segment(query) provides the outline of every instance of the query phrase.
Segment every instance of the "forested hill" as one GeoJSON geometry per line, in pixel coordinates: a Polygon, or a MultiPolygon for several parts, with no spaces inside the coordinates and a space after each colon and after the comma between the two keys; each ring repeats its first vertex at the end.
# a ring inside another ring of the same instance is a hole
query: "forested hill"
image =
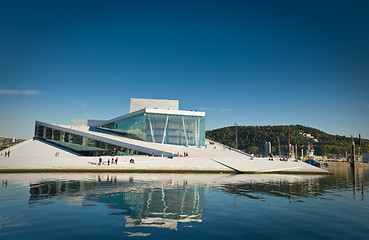
{"type": "MultiPolygon", "coordinates": [[[[290,138],[291,145],[298,144],[298,154],[301,155],[301,146],[306,151],[309,142],[315,151],[315,155],[323,155],[327,156],[332,155],[339,155],[344,156],[346,152],[351,153],[351,137],[331,135],[317,129],[312,128],[299,125],[291,125],[289,126],[238,126],[238,148],[249,153],[260,154],[264,153],[265,142],[271,142],[272,146],[272,151],[274,154],[278,154],[278,138],[279,136],[281,146],[282,154],[286,154],[288,151],[288,128],[290,128],[290,138]]],[[[236,127],[232,126],[214,130],[206,131],[206,138],[235,148],[235,135],[236,127]]],[[[363,153],[369,153],[369,140],[365,139],[362,139],[362,143],[363,153]]],[[[356,154],[359,150],[359,138],[355,138],[356,154]]]]}

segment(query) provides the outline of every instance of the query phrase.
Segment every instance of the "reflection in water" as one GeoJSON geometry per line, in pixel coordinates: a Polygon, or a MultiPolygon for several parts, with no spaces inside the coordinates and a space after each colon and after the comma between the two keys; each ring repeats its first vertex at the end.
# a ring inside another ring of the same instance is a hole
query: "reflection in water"
{"type": "Polygon", "coordinates": [[[0,239],[38,239],[42,236],[48,240],[52,234],[52,239],[121,239],[125,237],[150,237],[150,239],[190,239],[194,238],[231,239],[369,239],[367,215],[369,214],[368,199],[369,165],[357,165],[354,171],[346,164],[331,164],[327,169],[334,174],[317,176],[311,175],[243,174],[158,174],[114,173],[98,174],[94,173],[78,174],[71,173],[49,174],[0,174],[1,185],[0,190],[0,239]]]}
{"type": "Polygon", "coordinates": [[[299,175],[219,175],[215,174],[207,175],[173,175],[169,177],[165,175],[131,175],[124,174],[112,176],[95,176],[93,180],[68,180],[40,181],[36,183],[30,184],[30,195],[29,202],[32,206],[36,203],[47,204],[52,203],[52,198],[57,197],[66,199],[70,205],[91,206],[91,201],[96,204],[101,203],[112,209],[119,210],[112,214],[125,216],[125,227],[151,227],[177,229],[178,222],[201,222],[204,211],[205,201],[205,189],[209,187],[219,189],[229,193],[262,200],[268,195],[286,198],[290,201],[295,196],[307,197],[313,195],[319,195],[319,179],[325,176],[299,175]]]}
{"type": "Polygon", "coordinates": [[[288,199],[291,204],[291,198],[304,198],[321,195],[323,191],[320,186],[320,178],[316,177],[312,177],[310,178],[306,178],[305,181],[293,182],[289,182],[285,180],[281,179],[280,181],[271,181],[267,183],[261,183],[255,182],[235,184],[223,184],[220,188],[229,193],[235,194],[254,199],[264,200],[268,196],[279,197],[288,199]]]}
{"type": "Polygon", "coordinates": [[[1,187],[2,187],[6,188],[8,184],[8,183],[7,179],[2,179],[2,183],[1,187]]]}
{"type": "Polygon", "coordinates": [[[357,190],[359,190],[361,194],[361,200],[364,200],[364,182],[365,182],[364,178],[365,174],[368,175],[368,172],[366,168],[357,164],[353,166],[355,167],[350,166],[348,170],[349,170],[349,178],[352,179],[353,198],[356,199],[356,194],[357,190]]]}
{"type": "Polygon", "coordinates": [[[355,168],[354,166],[356,165],[352,165],[351,167],[350,165],[351,174],[353,189],[353,196],[355,200],[356,198],[356,179],[355,168]]]}
{"type": "Polygon", "coordinates": [[[184,180],[182,185],[172,185],[172,182],[162,183],[156,183],[134,182],[133,177],[129,177],[129,181],[117,181],[117,177],[112,178],[107,176],[106,181],[102,181],[100,175],[96,181],[48,181],[30,185],[30,204],[56,196],[65,196],[72,205],[78,204],[82,206],[89,206],[88,201],[106,204],[110,209],[122,210],[113,214],[115,215],[123,215],[126,220],[125,227],[129,227],[140,226],[177,229],[177,222],[201,222],[204,208],[204,187],[196,185],[190,186],[184,180]]]}
{"type": "Polygon", "coordinates": [[[268,176],[264,181],[257,180],[253,181],[246,181],[238,183],[232,183],[221,184],[218,188],[230,193],[253,199],[265,200],[267,196],[287,198],[291,204],[295,201],[299,202],[304,201],[309,197],[317,196],[321,196],[328,192],[346,189],[352,191],[354,200],[356,200],[358,191],[361,196],[359,200],[364,200],[365,192],[365,186],[368,186],[369,180],[369,167],[365,164],[358,164],[352,169],[349,164],[345,165],[344,164],[336,165],[333,164],[327,168],[332,174],[325,176],[305,176],[298,179],[294,179],[286,176],[280,177],[280,179],[272,177],[273,175],[268,176]]]}
{"type": "Polygon", "coordinates": [[[38,204],[51,204],[54,198],[67,200],[70,205],[86,206],[103,205],[115,211],[111,215],[125,216],[125,227],[150,227],[176,229],[179,222],[201,222],[204,213],[205,199],[205,189],[217,189],[234,195],[236,200],[239,196],[266,202],[269,197],[285,199],[290,203],[305,202],[314,197],[330,200],[334,194],[339,196],[341,191],[353,191],[353,197],[356,201],[356,195],[360,190],[361,196],[360,200],[364,200],[365,187],[369,180],[369,167],[359,167],[352,171],[350,167],[340,166],[330,166],[331,175],[267,175],[259,174],[255,175],[241,174],[232,175],[204,174],[193,175],[189,174],[175,174],[171,175],[159,174],[129,174],[103,175],[88,175],[87,179],[82,175],[73,175],[73,180],[59,180],[57,176],[50,180],[45,180],[41,178],[29,185],[30,189],[29,205],[34,206],[38,204]]]}

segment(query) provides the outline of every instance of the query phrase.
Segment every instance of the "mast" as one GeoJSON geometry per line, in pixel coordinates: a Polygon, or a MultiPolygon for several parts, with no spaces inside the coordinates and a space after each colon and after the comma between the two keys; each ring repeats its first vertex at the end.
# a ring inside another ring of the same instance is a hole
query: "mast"
{"type": "Polygon", "coordinates": [[[359,134],[359,156],[362,157],[362,145],[361,138],[361,134],[359,134]]]}
{"type": "Polygon", "coordinates": [[[290,139],[290,129],[288,126],[288,157],[292,156],[291,155],[290,139]]]}
{"type": "Polygon", "coordinates": [[[235,136],[236,140],[235,138],[236,147],[234,148],[238,149],[238,143],[237,130],[238,123],[234,123],[236,132],[235,131],[235,136]]]}
{"type": "Polygon", "coordinates": [[[353,136],[351,134],[351,141],[352,139],[351,148],[351,154],[352,152],[351,161],[351,167],[354,167],[355,157],[355,144],[353,136]]]}
{"type": "Polygon", "coordinates": [[[297,144],[295,144],[295,159],[297,159],[297,152],[298,154],[297,148],[297,144]]]}

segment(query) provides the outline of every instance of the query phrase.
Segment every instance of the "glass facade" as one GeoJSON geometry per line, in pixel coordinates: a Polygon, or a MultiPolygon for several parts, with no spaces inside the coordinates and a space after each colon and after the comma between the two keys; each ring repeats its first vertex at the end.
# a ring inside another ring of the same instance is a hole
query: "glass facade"
{"type": "Polygon", "coordinates": [[[141,140],[146,141],[146,130],[145,117],[144,113],[132,117],[116,121],[100,127],[102,129],[112,131],[121,135],[125,137],[141,140]]]}
{"type": "Polygon", "coordinates": [[[122,147],[99,141],[86,137],[58,130],[40,125],[36,124],[35,129],[35,137],[61,146],[83,155],[88,156],[113,155],[138,155],[145,154],[140,152],[122,147]]]}
{"type": "Polygon", "coordinates": [[[113,122],[99,127],[102,129],[111,131],[127,137],[150,142],[176,145],[199,146],[205,146],[205,116],[199,116],[175,115],[169,114],[147,113],[143,113],[138,115],[113,122]]]}

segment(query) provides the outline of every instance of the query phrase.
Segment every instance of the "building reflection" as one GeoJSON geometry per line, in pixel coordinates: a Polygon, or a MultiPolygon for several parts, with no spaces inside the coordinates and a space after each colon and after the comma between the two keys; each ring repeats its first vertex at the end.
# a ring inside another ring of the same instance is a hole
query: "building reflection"
{"type": "Polygon", "coordinates": [[[229,193],[253,199],[264,200],[269,197],[273,197],[286,198],[291,203],[295,201],[306,201],[309,197],[323,196],[328,193],[341,189],[353,192],[353,199],[357,199],[357,194],[361,195],[358,200],[364,200],[365,190],[369,182],[369,168],[365,165],[358,165],[353,168],[351,168],[349,164],[345,165],[331,165],[328,169],[332,174],[324,176],[306,176],[300,180],[290,179],[286,176],[279,178],[265,177],[264,181],[256,180],[250,180],[237,183],[229,183],[219,184],[217,188],[229,193]]]}
{"type": "Polygon", "coordinates": [[[357,193],[358,190],[361,194],[361,200],[364,200],[364,189],[365,177],[369,175],[368,173],[369,173],[368,169],[359,164],[357,164],[353,166],[355,167],[349,166],[347,166],[347,168],[349,179],[350,177],[352,181],[353,197],[355,199],[356,199],[357,193]]]}
{"type": "Polygon", "coordinates": [[[39,203],[46,203],[55,197],[63,197],[72,205],[90,206],[91,202],[104,204],[110,208],[119,211],[112,213],[115,215],[121,215],[125,217],[125,227],[151,227],[177,229],[178,222],[201,222],[204,209],[204,187],[200,185],[187,185],[185,180],[179,184],[174,184],[171,182],[164,183],[160,182],[147,183],[143,182],[134,182],[132,177],[125,181],[117,181],[117,178],[106,177],[100,177],[95,181],[47,181],[30,185],[30,204],[39,203]]]}
{"type": "MultiPolygon", "coordinates": [[[[213,174],[205,175],[188,175],[142,174],[88,175],[82,175],[62,176],[62,179],[75,179],[77,180],[63,180],[47,181],[42,177],[30,184],[30,190],[29,205],[48,204],[58,199],[63,200],[74,206],[91,206],[102,205],[112,209],[110,214],[125,217],[125,227],[151,227],[173,229],[178,229],[178,223],[193,222],[201,222],[204,211],[205,201],[205,189],[218,189],[226,193],[233,194],[236,198],[240,196],[263,201],[267,199],[280,198],[285,199],[291,203],[307,201],[312,197],[324,197],[339,189],[354,192],[354,200],[357,192],[361,194],[364,201],[364,191],[369,181],[369,168],[357,168],[353,174],[348,168],[334,167],[330,168],[334,174],[321,176],[305,175],[254,175],[250,174],[222,175],[213,174]]],[[[60,179],[55,174],[54,179],[60,179]]]]}
{"type": "Polygon", "coordinates": [[[321,185],[321,178],[312,178],[305,181],[301,182],[275,181],[261,184],[253,182],[248,183],[232,184],[225,184],[218,187],[219,188],[226,192],[245,197],[253,199],[265,200],[268,196],[271,197],[286,198],[291,204],[294,199],[300,201],[304,201],[301,199],[306,199],[310,197],[322,195],[325,191],[321,185]]]}

